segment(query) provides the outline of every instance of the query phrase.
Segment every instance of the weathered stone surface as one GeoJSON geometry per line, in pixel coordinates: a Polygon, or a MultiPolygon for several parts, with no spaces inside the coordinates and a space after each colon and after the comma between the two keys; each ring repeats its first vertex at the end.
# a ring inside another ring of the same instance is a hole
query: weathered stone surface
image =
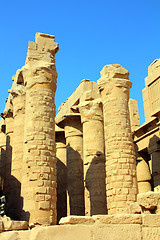
{"type": "Polygon", "coordinates": [[[61,219],[59,222],[60,225],[69,224],[92,224],[96,221],[91,217],[85,216],[80,217],[82,216],[70,216],[62,218],[61,219]]]}
{"type": "Polygon", "coordinates": [[[107,214],[106,198],[105,167],[104,143],[103,115],[102,106],[100,96],[97,92],[93,91],[86,91],[82,96],[80,100],[80,104],[78,105],[81,116],[81,120],[83,127],[83,157],[84,171],[85,203],[85,215],[107,214]]]}
{"type": "Polygon", "coordinates": [[[151,185],[149,181],[144,181],[142,182],[138,182],[138,193],[140,194],[141,193],[145,193],[149,191],[151,191],[151,185]]]}
{"type": "Polygon", "coordinates": [[[130,116],[131,128],[132,132],[138,127],[140,126],[139,115],[138,109],[138,105],[137,101],[133,99],[129,99],[129,108],[130,116]]]}
{"type": "Polygon", "coordinates": [[[128,104],[129,96],[129,91],[132,84],[129,80],[129,72],[119,64],[113,64],[111,65],[107,65],[102,69],[101,73],[101,77],[98,81],[98,84],[103,104],[104,122],[105,145],[106,159],[106,173],[107,193],[106,191],[107,199],[107,206],[109,214],[121,213],[129,213],[129,207],[130,203],[136,201],[137,189],[136,169],[135,154],[131,130],[128,104]],[[132,183],[129,185],[130,181],[132,183]]]}
{"type": "Polygon", "coordinates": [[[83,135],[82,126],[80,120],[80,114],[70,114],[66,116],[65,115],[64,121],[60,124],[63,124],[65,132],[66,143],[67,169],[67,188],[68,192],[67,209],[67,215],[84,215],[84,192],[83,171],[83,135]]]}
{"type": "Polygon", "coordinates": [[[124,224],[126,225],[121,224],[117,224],[113,225],[109,224],[110,225],[98,225],[95,227],[94,228],[93,233],[94,239],[99,240],[112,240],[116,239],[121,240],[141,240],[141,228],[139,224],[124,224]]]}
{"type": "Polygon", "coordinates": [[[154,192],[160,192],[160,185],[159,185],[154,188],[154,192]]]}
{"type": "Polygon", "coordinates": [[[151,180],[151,173],[150,175],[148,164],[147,165],[146,161],[142,160],[138,162],[137,165],[137,181],[140,182],[144,181],[151,180]]]}
{"type": "Polygon", "coordinates": [[[30,231],[28,230],[24,230],[26,231],[7,231],[0,234],[0,240],[31,240],[30,237],[30,231]]]}
{"type": "Polygon", "coordinates": [[[148,193],[142,193],[137,195],[137,201],[139,205],[147,209],[151,209],[151,210],[155,209],[155,207],[159,204],[160,198],[160,193],[150,192],[146,192],[148,193]]]}
{"type": "Polygon", "coordinates": [[[134,214],[141,213],[141,208],[137,202],[133,202],[135,203],[131,203],[130,206],[130,214],[134,214]]]}
{"type": "Polygon", "coordinates": [[[4,231],[3,230],[3,222],[0,218],[0,232],[4,231]]]}
{"type": "Polygon", "coordinates": [[[3,217],[1,221],[2,221],[3,229],[3,230],[7,231],[12,230],[24,230],[28,229],[28,222],[24,221],[16,221],[12,220],[8,217],[4,216],[6,217],[3,217]]]}
{"type": "Polygon", "coordinates": [[[95,220],[98,220],[99,222],[105,224],[103,223],[108,224],[141,224],[142,222],[142,216],[139,214],[117,214],[113,215],[98,215],[93,216],[94,221],[95,220]]]}
{"type": "Polygon", "coordinates": [[[160,227],[143,227],[142,230],[142,239],[147,240],[159,240],[160,238],[160,227]]]}
{"type": "Polygon", "coordinates": [[[142,225],[145,227],[160,227],[160,214],[145,214],[147,215],[142,215],[142,225]]]}

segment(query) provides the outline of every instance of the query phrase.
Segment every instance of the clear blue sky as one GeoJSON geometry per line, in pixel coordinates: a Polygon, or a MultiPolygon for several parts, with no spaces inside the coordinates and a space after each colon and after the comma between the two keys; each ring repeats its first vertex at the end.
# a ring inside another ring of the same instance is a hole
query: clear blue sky
{"type": "Polygon", "coordinates": [[[130,1],[126,0],[116,0],[112,1],[104,0],[95,1],[87,0],[76,1],[72,0],[48,0],[44,1],[30,0],[24,1],[16,0],[0,1],[0,96],[0,112],[3,112],[5,99],[8,95],[7,91],[12,85],[11,77],[16,73],[17,69],[24,65],[28,46],[28,41],[34,41],[35,33],[38,32],[46,33],[55,35],[55,39],[59,44],[60,49],[56,56],[56,65],[58,74],[56,98],[57,109],[62,101],[66,100],[78,86],[82,79],[87,78],[93,81],[97,81],[100,77],[100,72],[105,64],[119,63],[130,72],[130,79],[133,84],[130,94],[131,98],[138,100],[141,125],[144,121],[143,106],[142,96],[141,92],[144,87],[144,79],[147,75],[148,67],[156,58],[160,58],[160,0],[134,0],[130,1]]]}

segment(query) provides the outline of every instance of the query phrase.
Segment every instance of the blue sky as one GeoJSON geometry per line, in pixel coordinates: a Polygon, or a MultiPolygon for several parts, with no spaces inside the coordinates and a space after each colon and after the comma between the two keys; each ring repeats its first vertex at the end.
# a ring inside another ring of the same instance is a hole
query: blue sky
{"type": "Polygon", "coordinates": [[[0,61],[0,112],[3,112],[5,100],[8,95],[7,91],[12,85],[11,77],[16,73],[17,69],[24,65],[28,46],[28,41],[34,41],[35,33],[38,32],[46,33],[55,35],[55,41],[59,43],[59,51],[56,56],[56,65],[58,74],[56,98],[57,109],[61,103],[67,99],[78,86],[81,80],[86,78],[96,82],[100,77],[100,72],[105,64],[119,63],[130,72],[130,79],[133,84],[130,94],[131,98],[138,100],[141,125],[144,121],[143,104],[141,91],[144,87],[144,79],[148,74],[148,65],[152,63],[156,58],[160,58],[160,22],[159,18],[160,8],[160,0],[130,0],[117,0],[113,1],[103,0],[96,1],[86,0],[77,1],[69,0],[61,0],[57,1],[51,0],[42,1],[32,0],[25,1],[13,0],[4,1],[0,0],[0,61]]]}

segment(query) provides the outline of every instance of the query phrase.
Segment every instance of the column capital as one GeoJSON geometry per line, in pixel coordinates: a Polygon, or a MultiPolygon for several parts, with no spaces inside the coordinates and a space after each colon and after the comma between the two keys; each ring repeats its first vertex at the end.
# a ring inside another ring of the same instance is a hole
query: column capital
{"type": "Polygon", "coordinates": [[[82,131],[82,127],[81,123],[80,114],[78,113],[72,113],[64,115],[61,121],[57,125],[62,128],[64,128],[65,132],[65,137],[68,138],[66,137],[77,136],[81,136],[83,134],[82,131]]]}
{"type": "Polygon", "coordinates": [[[132,85],[131,81],[129,79],[129,72],[119,64],[110,64],[112,65],[108,65],[104,66],[101,72],[101,78],[97,81],[99,89],[100,93],[101,91],[102,101],[103,101],[108,97],[117,97],[126,98],[130,89],[132,85]],[[125,87],[126,91],[124,89],[125,87]]]}
{"type": "Polygon", "coordinates": [[[88,101],[84,101],[80,103],[78,107],[81,115],[81,122],[83,123],[88,121],[95,120],[103,121],[102,108],[102,103],[100,98],[98,99],[88,101]]]}

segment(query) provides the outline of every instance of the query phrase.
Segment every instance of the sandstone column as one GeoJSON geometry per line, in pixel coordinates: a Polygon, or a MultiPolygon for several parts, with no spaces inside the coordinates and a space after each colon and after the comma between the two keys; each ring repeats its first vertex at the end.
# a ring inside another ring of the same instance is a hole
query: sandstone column
{"type": "Polygon", "coordinates": [[[6,215],[12,217],[13,215],[13,207],[14,209],[12,202],[12,184],[11,171],[12,155],[13,137],[13,109],[11,104],[10,103],[10,96],[7,101],[7,103],[5,109],[3,113],[3,116],[5,120],[5,124],[6,128],[5,130],[6,136],[6,150],[5,154],[4,173],[4,183],[3,196],[4,194],[7,198],[8,199],[6,203],[6,215]]]}
{"type": "Polygon", "coordinates": [[[56,148],[57,166],[57,223],[63,217],[67,216],[67,174],[66,157],[66,143],[65,138],[64,129],[60,128],[56,125],[56,148]]]}
{"type": "Polygon", "coordinates": [[[83,172],[83,162],[82,158],[83,152],[83,143],[82,126],[80,120],[80,115],[78,114],[71,114],[65,117],[67,118],[64,121],[64,126],[66,142],[67,162],[67,188],[68,192],[69,200],[67,208],[67,215],[84,215],[84,193],[83,172]]]}
{"type": "Polygon", "coordinates": [[[45,34],[37,33],[35,42],[30,42],[25,66],[21,69],[24,80],[24,84],[26,88],[25,116],[24,137],[23,173],[22,182],[23,212],[22,218],[30,221],[35,224],[43,224],[45,225],[56,224],[57,219],[56,214],[56,165],[55,142],[55,107],[54,100],[56,88],[56,81],[57,75],[54,56],[58,50],[58,44],[54,42],[54,36],[45,34]]]}
{"type": "Polygon", "coordinates": [[[4,177],[5,171],[4,171],[6,156],[6,133],[5,128],[6,128],[5,124],[4,119],[1,118],[0,123],[0,193],[1,195],[3,190],[4,184],[4,177]]]}
{"type": "Polygon", "coordinates": [[[17,84],[17,79],[19,74],[17,73],[13,87],[11,91],[13,108],[13,139],[12,154],[11,175],[11,185],[12,185],[10,197],[11,197],[10,201],[11,205],[9,210],[12,211],[11,218],[19,220],[22,213],[22,208],[23,202],[21,197],[21,193],[22,171],[23,155],[24,145],[24,127],[25,105],[25,97],[24,86],[20,84],[21,85],[17,84]]]}
{"type": "Polygon", "coordinates": [[[136,169],[137,173],[138,191],[138,193],[142,193],[146,192],[151,191],[151,182],[150,184],[151,179],[151,175],[148,164],[147,163],[141,156],[138,156],[137,159],[137,165],[136,169]]]}
{"type": "Polygon", "coordinates": [[[131,132],[129,112],[128,108],[129,90],[131,86],[131,83],[128,78],[129,75],[128,71],[118,64],[114,64],[112,65],[107,65],[102,69],[101,73],[101,77],[98,81],[99,89],[102,97],[104,117],[105,144],[106,154],[106,170],[107,192],[107,206],[109,214],[124,213],[129,213],[129,207],[130,203],[136,201],[137,187],[135,154],[132,136],[131,132]]]}
{"type": "Polygon", "coordinates": [[[81,121],[83,125],[83,150],[84,172],[85,194],[85,215],[107,214],[106,201],[106,188],[105,179],[106,177],[105,170],[104,142],[103,116],[101,98],[94,99],[97,97],[101,97],[95,92],[91,91],[87,91],[82,97],[80,102],[79,109],[81,116],[81,121]]]}

